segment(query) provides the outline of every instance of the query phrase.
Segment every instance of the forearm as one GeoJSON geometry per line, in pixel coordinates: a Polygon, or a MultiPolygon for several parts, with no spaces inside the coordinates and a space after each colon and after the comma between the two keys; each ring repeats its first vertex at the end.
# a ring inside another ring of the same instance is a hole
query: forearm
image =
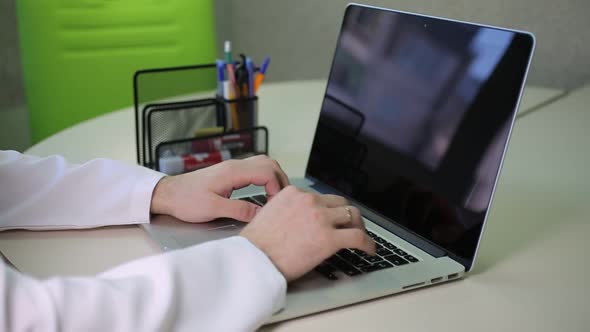
{"type": "Polygon", "coordinates": [[[41,158],[23,155],[13,151],[0,151],[0,230],[15,228],[41,229],[88,228],[110,225],[141,223],[149,222],[151,198],[154,188],[163,175],[145,168],[113,160],[97,159],[81,165],[70,164],[62,157],[56,156],[41,158]]]}
{"type": "Polygon", "coordinates": [[[187,330],[210,331],[249,331],[257,328],[285,303],[286,281],[266,256],[244,238],[234,237],[132,262],[113,269],[93,278],[52,279],[41,282],[7,270],[3,273],[4,279],[0,281],[5,300],[0,311],[11,316],[2,318],[4,329],[13,331],[33,329],[72,331],[84,330],[133,331],[187,330]]]}

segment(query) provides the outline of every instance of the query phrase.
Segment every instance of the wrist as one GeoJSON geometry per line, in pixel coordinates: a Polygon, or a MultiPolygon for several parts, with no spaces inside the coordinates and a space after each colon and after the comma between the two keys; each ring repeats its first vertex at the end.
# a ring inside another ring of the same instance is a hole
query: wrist
{"type": "Polygon", "coordinates": [[[267,257],[274,266],[287,281],[292,280],[287,272],[282,268],[281,264],[278,263],[278,259],[272,255],[269,249],[264,244],[259,241],[257,241],[256,237],[250,234],[249,229],[245,228],[239,235],[244,238],[252,245],[256,248],[267,257]]]}
{"type": "Polygon", "coordinates": [[[171,205],[173,191],[172,188],[172,183],[173,179],[169,176],[163,176],[160,180],[156,185],[152,194],[152,198],[150,208],[150,214],[165,214],[170,215],[172,210],[171,205]]]}

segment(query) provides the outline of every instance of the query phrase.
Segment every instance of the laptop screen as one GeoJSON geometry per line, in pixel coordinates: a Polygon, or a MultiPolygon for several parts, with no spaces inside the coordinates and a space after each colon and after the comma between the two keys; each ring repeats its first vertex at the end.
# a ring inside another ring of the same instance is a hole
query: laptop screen
{"type": "Polygon", "coordinates": [[[352,5],[347,8],[337,45],[307,168],[308,175],[352,198],[379,214],[389,222],[395,223],[444,249],[469,269],[473,260],[513,120],[534,42],[529,34],[416,15],[352,5]]]}

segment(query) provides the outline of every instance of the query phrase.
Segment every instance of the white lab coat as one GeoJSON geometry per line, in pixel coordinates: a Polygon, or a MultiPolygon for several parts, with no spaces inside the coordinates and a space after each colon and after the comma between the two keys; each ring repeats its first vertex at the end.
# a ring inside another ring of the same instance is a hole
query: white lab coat
{"type": "MultiPolygon", "coordinates": [[[[256,329],[276,311],[284,306],[287,282],[266,255],[243,237],[233,237],[126,263],[93,277],[54,277],[47,280],[38,280],[22,274],[0,262],[0,331],[246,331],[256,329]]],[[[149,213],[152,191],[162,175],[147,169],[111,160],[99,159],[80,165],[70,165],[61,157],[36,158],[11,151],[0,151],[0,230],[20,228],[36,230],[49,229],[84,228],[149,222],[149,213]]]]}

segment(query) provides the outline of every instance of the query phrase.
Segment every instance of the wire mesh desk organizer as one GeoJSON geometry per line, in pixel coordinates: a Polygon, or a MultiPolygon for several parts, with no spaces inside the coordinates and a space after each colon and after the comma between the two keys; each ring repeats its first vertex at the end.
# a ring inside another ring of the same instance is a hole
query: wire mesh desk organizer
{"type": "MultiPolygon", "coordinates": [[[[225,63],[220,60],[214,64],[141,70],[134,74],[134,97],[137,162],[141,165],[172,175],[184,173],[215,164],[228,159],[240,159],[259,154],[268,154],[268,128],[258,125],[258,97],[254,94],[253,84],[257,69],[252,66],[248,74],[243,74],[235,83],[223,79],[225,74],[225,63]]],[[[235,71],[245,73],[245,61],[235,64],[235,71]]]]}

